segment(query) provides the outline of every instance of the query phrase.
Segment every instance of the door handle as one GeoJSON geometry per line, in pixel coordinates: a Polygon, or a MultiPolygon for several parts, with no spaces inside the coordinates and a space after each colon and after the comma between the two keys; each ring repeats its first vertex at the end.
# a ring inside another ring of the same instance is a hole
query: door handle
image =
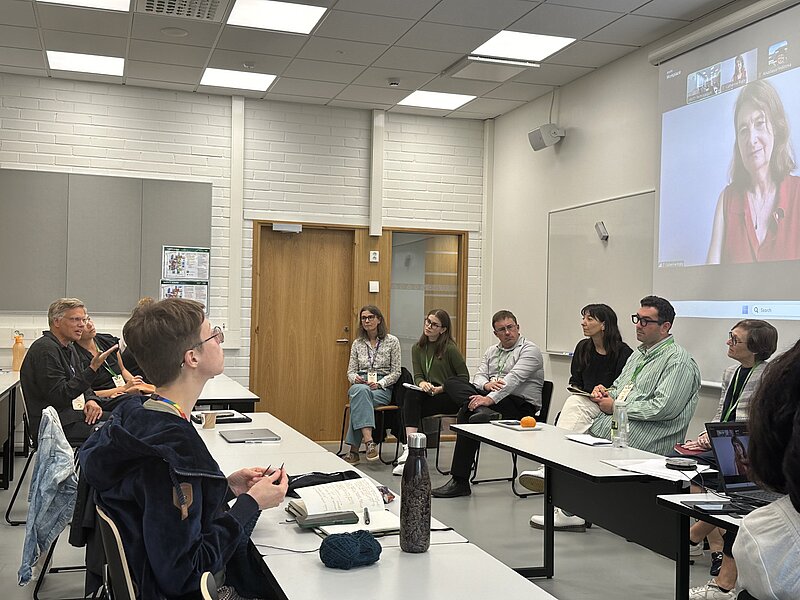
{"type": "Polygon", "coordinates": [[[336,342],[338,344],[345,344],[349,343],[350,340],[347,338],[340,338],[342,339],[337,339],[336,342]]]}

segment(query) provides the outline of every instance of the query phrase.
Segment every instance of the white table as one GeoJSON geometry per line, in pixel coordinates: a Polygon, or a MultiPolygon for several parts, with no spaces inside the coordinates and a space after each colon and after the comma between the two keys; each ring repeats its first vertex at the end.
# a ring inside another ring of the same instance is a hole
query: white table
{"type": "Polygon", "coordinates": [[[501,597],[505,600],[553,600],[553,596],[518,574],[473,544],[433,544],[427,552],[419,554],[407,554],[396,547],[384,548],[378,561],[374,564],[345,571],[326,567],[320,560],[318,554],[285,554],[266,557],[267,564],[285,599],[358,599],[379,598],[383,600],[406,600],[416,598],[423,600],[444,598],[480,600],[501,597]]]}
{"type": "MultiPolygon", "coordinates": [[[[623,471],[601,462],[602,460],[645,459],[660,458],[655,454],[631,448],[620,449],[607,446],[594,447],[567,440],[564,436],[570,432],[543,423],[540,430],[518,431],[490,424],[464,425],[451,426],[457,433],[544,464],[545,468],[544,512],[544,550],[542,566],[515,569],[527,577],[552,577],[554,573],[554,544],[553,507],[558,506],[627,539],[674,560],[678,559],[683,534],[679,531],[678,522],[682,519],[678,514],[656,503],[657,495],[681,492],[684,482],[673,482],[639,474],[623,471]]],[[[680,600],[688,597],[688,570],[676,573],[676,597],[680,600]]],[[[688,541],[688,528],[685,535],[688,541]]]]}
{"type": "Polygon", "coordinates": [[[10,482],[13,478],[15,425],[16,415],[16,394],[19,387],[19,372],[3,371],[0,375],[0,444],[2,448],[2,471],[0,475],[0,489],[8,489],[10,482]]]}
{"type": "Polygon", "coordinates": [[[258,396],[240,384],[224,374],[220,374],[206,382],[198,400],[197,405],[208,405],[221,408],[232,408],[244,412],[253,412],[255,403],[260,401],[258,396]]]}

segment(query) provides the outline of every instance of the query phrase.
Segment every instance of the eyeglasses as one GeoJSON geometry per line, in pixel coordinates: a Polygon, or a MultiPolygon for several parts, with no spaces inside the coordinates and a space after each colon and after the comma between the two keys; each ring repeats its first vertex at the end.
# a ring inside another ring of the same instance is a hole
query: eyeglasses
{"type": "Polygon", "coordinates": [[[631,320],[633,324],[640,324],[644,327],[646,327],[652,323],[660,324],[664,324],[664,321],[641,316],[637,314],[631,315],[631,320]]]}
{"type": "Polygon", "coordinates": [[[424,324],[429,327],[434,328],[439,328],[443,326],[439,323],[434,322],[427,318],[424,320],[424,324]]]}
{"type": "Polygon", "coordinates": [[[361,321],[364,322],[370,322],[376,319],[376,315],[369,314],[371,315],[362,315],[361,317],[361,321]]]}
{"type": "Polygon", "coordinates": [[[738,339],[733,333],[732,331],[728,333],[728,340],[730,344],[730,345],[735,346],[742,342],[742,340],[738,339]]]}
{"type": "Polygon", "coordinates": [[[62,320],[66,320],[72,323],[84,323],[84,324],[91,320],[90,318],[86,317],[61,317],[62,320]]]}
{"type": "Polygon", "coordinates": [[[213,339],[216,339],[218,344],[224,343],[224,332],[219,326],[215,326],[212,330],[212,334],[211,336],[192,346],[190,349],[198,348],[207,342],[213,339]]]}
{"type": "Polygon", "coordinates": [[[518,324],[513,324],[503,327],[495,328],[494,331],[497,334],[502,334],[507,332],[510,333],[514,331],[518,326],[518,324]]]}

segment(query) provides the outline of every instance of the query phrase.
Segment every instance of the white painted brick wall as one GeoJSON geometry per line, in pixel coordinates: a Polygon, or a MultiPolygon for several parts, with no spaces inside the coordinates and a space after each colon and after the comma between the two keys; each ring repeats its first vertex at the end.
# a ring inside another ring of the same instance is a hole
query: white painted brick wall
{"type": "MultiPolygon", "coordinates": [[[[212,218],[211,319],[218,323],[226,319],[230,190],[230,97],[0,74],[0,168],[26,169],[211,182],[212,186],[212,218]]],[[[367,225],[370,174],[371,112],[357,109],[245,100],[244,209],[257,218],[367,225]]],[[[482,353],[479,343],[480,262],[482,202],[483,127],[480,121],[389,114],[386,119],[384,220],[392,226],[470,230],[467,327],[468,365],[473,366],[482,353]]],[[[242,275],[242,347],[226,351],[226,373],[246,385],[249,375],[249,337],[252,276],[252,219],[243,224],[242,275]]],[[[46,328],[45,316],[3,313],[0,306],[0,327],[46,328]]],[[[125,317],[106,317],[98,323],[99,329],[119,333],[125,317]]],[[[10,363],[10,353],[0,341],[0,365],[10,363]]],[[[47,307],[31,307],[35,311],[45,311],[47,307]]]]}

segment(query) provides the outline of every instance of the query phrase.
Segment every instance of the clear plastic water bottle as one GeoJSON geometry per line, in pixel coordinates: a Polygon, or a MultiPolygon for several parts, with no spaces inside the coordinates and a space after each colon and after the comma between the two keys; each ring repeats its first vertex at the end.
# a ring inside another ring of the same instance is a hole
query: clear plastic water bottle
{"type": "Polygon", "coordinates": [[[412,553],[422,553],[428,550],[430,543],[431,509],[431,485],[426,456],[426,436],[421,433],[415,433],[408,436],[409,455],[405,464],[402,477],[401,487],[400,530],[400,546],[402,551],[412,553]]]}
{"type": "Polygon", "coordinates": [[[628,404],[626,401],[615,400],[613,406],[613,410],[611,428],[611,436],[613,448],[628,448],[628,442],[629,425],[628,414],[628,404]]]}

